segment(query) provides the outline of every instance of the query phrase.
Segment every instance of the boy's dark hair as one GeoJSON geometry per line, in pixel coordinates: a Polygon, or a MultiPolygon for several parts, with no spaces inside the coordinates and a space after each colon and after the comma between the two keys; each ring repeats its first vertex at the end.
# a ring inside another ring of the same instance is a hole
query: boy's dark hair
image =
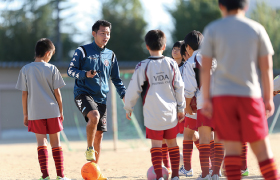
{"type": "Polygon", "coordinates": [[[96,21],[92,27],[92,31],[95,31],[97,34],[98,29],[99,31],[100,26],[109,27],[111,31],[111,29],[112,27],[110,22],[109,22],[105,20],[100,20],[96,21]]]}
{"type": "Polygon", "coordinates": [[[201,43],[203,39],[203,36],[201,32],[194,30],[193,31],[186,35],[184,39],[185,44],[186,48],[188,44],[194,51],[198,50],[201,43]]]}
{"type": "MultiPolygon", "coordinates": [[[[37,41],[35,48],[35,57],[44,57],[45,53],[49,51],[53,51],[55,50],[55,47],[51,40],[50,40],[46,38],[41,38],[41,39],[37,41]]],[[[53,53],[54,54],[56,52],[53,52],[53,53]]]]}
{"type": "Polygon", "coordinates": [[[160,30],[150,30],[146,35],[145,37],[145,41],[146,45],[151,49],[149,50],[156,51],[161,50],[166,43],[166,37],[164,33],[160,30]]]}
{"type": "Polygon", "coordinates": [[[248,4],[248,0],[219,0],[219,4],[220,4],[226,7],[227,11],[235,10],[237,9],[241,9],[243,10],[248,4]]]}
{"type": "Polygon", "coordinates": [[[180,49],[183,43],[184,45],[184,41],[179,41],[175,42],[172,48],[173,49],[175,47],[179,47],[180,49]]]}
{"type": "Polygon", "coordinates": [[[186,53],[185,55],[186,51],[185,43],[184,42],[181,46],[180,53],[183,58],[183,54],[185,57],[186,53]]]}

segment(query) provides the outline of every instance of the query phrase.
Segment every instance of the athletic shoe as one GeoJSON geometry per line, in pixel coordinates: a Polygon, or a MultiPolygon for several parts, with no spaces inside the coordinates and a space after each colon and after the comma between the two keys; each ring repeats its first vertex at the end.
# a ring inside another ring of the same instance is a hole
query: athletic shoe
{"type": "Polygon", "coordinates": [[[210,167],[209,172],[209,174],[212,175],[213,171],[210,167]]]}
{"type": "Polygon", "coordinates": [[[72,180],[70,179],[65,176],[63,177],[57,176],[56,180],[72,180]]]}
{"type": "Polygon", "coordinates": [[[179,178],[180,177],[176,176],[171,179],[172,180],[179,180],[179,178]]]}
{"type": "Polygon", "coordinates": [[[49,175],[48,177],[44,178],[41,177],[39,180],[50,180],[50,179],[49,175]]]}
{"type": "Polygon", "coordinates": [[[193,170],[192,169],[188,170],[185,170],[184,166],[182,165],[180,169],[179,170],[179,176],[181,176],[192,177],[193,175],[193,170]]]}
{"type": "Polygon", "coordinates": [[[215,174],[211,177],[212,179],[213,180],[219,180],[219,175],[215,174]]]}
{"type": "Polygon", "coordinates": [[[248,168],[245,170],[241,170],[241,175],[244,176],[249,176],[249,172],[248,168]]]}
{"type": "Polygon", "coordinates": [[[104,177],[105,176],[101,173],[98,179],[99,180],[108,180],[108,178],[104,177]]]}
{"type": "Polygon", "coordinates": [[[95,155],[95,150],[87,148],[86,153],[85,151],[86,156],[86,160],[89,161],[95,161],[96,160],[95,155]]]}
{"type": "Polygon", "coordinates": [[[162,177],[157,180],[164,180],[164,178],[162,177]]]}
{"type": "Polygon", "coordinates": [[[165,168],[168,170],[168,174],[171,174],[172,172],[171,168],[165,168]]]}
{"type": "Polygon", "coordinates": [[[196,179],[197,180],[211,180],[211,177],[209,173],[206,177],[202,178],[201,176],[196,179]]]}

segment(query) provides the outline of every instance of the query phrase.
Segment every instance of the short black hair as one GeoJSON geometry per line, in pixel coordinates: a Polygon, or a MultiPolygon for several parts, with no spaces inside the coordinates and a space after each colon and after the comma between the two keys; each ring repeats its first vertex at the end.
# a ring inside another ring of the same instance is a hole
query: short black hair
{"type": "MultiPolygon", "coordinates": [[[[41,39],[37,41],[35,48],[35,57],[44,57],[45,53],[49,51],[55,51],[55,47],[51,40],[50,40],[46,38],[41,38],[41,39]]],[[[53,53],[54,55],[54,52],[53,53]]]]}
{"type": "Polygon", "coordinates": [[[151,30],[146,34],[145,39],[145,41],[146,45],[151,49],[149,50],[156,51],[161,50],[166,43],[166,37],[163,31],[159,30],[151,30]]]}
{"type": "Polygon", "coordinates": [[[226,7],[227,11],[235,10],[237,9],[241,9],[243,10],[248,4],[248,0],[219,0],[219,4],[220,4],[226,7]]]}
{"type": "Polygon", "coordinates": [[[185,44],[184,42],[181,46],[180,53],[183,58],[183,55],[187,55],[184,53],[186,53],[186,49],[185,44]]]}
{"type": "Polygon", "coordinates": [[[181,41],[179,41],[175,42],[172,48],[173,50],[174,47],[178,47],[181,48],[181,45],[185,43],[184,42],[183,40],[181,41]]]}
{"type": "Polygon", "coordinates": [[[199,47],[203,39],[203,36],[201,32],[194,30],[192,31],[188,34],[186,35],[184,39],[185,44],[186,48],[188,44],[194,51],[199,49],[199,47]]]}
{"type": "Polygon", "coordinates": [[[97,21],[96,21],[92,27],[92,31],[98,32],[97,31],[99,30],[100,26],[109,27],[111,31],[111,29],[112,27],[110,22],[109,22],[105,20],[99,20],[97,21]]]}

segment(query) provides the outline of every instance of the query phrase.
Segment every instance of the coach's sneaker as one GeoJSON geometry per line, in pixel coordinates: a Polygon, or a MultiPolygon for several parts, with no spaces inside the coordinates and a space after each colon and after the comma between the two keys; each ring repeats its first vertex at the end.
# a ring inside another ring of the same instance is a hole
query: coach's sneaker
{"type": "Polygon", "coordinates": [[[108,178],[104,177],[105,176],[101,173],[98,179],[99,180],[108,180],[108,178]]]}
{"type": "Polygon", "coordinates": [[[192,177],[193,175],[193,170],[192,169],[188,170],[185,169],[183,165],[182,165],[180,169],[179,170],[179,176],[181,176],[192,177]]]}
{"type": "Polygon", "coordinates": [[[65,176],[63,177],[57,176],[56,180],[72,180],[70,179],[65,176]]]}
{"type": "Polygon", "coordinates": [[[206,177],[202,178],[201,176],[196,179],[197,180],[211,180],[211,175],[209,173],[206,177]]]}
{"type": "Polygon", "coordinates": [[[89,161],[95,161],[96,159],[95,155],[96,151],[92,148],[94,147],[91,147],[87,148],[87,149],[85,153],[86,155],[86,160],[89,161]]]}
{"type": "Polygon", "coordinates": [[[49,175],[48,177],[44,178],[41,177],[39,180],[50,180],[50,179],[49,175]]]}
{"type": "Polygon", "coordinates": [[[248,168],[245,170],[241,170],[241,175],[244,176],[249,176],[249,172],[248,168]]]}
{"type": "Polygon", "coordinates": [[[215,174],[211,177],[212,179],[210,180],[219,180],[219,175],[215,174]]]}
{"type": "Polygon", "coordinates": [[[179,178],[180,177],[176,176],[171,179],[172,180],[179,180],[179,178]]]}

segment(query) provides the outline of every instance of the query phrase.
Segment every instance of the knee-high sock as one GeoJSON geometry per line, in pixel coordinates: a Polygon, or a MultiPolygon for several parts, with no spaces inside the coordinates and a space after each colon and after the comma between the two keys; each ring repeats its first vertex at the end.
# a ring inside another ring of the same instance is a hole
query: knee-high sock
{"type": "Polygon", "coordinates": [[[241,156],[242,162],[241,170],[246,170],[247,168],[247,155],[248,149],[248,145],[245,141],[245,143],[242,143],[242,152],[241,156]]]}
{"type": "Polygon", "coordinates": [[[169,155],[168,148],[166,144],[162,144],[162,153],[163,163],[166,168],[170,168],[170,160],[169,155]]]}
{"type": "Polygon", "coordinates": [[[215,155],[215,151],[214,140],[211,140],[210,143],[210,156],[211,164],[210,168],[213,169],[214,169],[215,155]]]}
{"type": "Polygon", "coordinates": [[[224,160],[226,172],[226,177],[227,175],[228,180],[240,180],[241,178],[241,157],[239,156],[225,156],[224,160]]]}
{"type": "Polygon", "coordinates": [[[57,176],[64,177],[64,172],[63,174],[64,170],[63,162],[64,158],[63,160],[63,154],[62,147],[54,147],[56,148],[52,148],[53,160],[54,158],[56,168],[57,176]]]}
{"type": "Polygon", "coordinates": [[[171,176],[172,178],[178,176],[179,178],[179,169],[180,157],[179,146],[175,146],[177,147],[172,147],[168,149],[170,157],[171,162],[172,176],[171,176]]]}
{"type": "Polygon", "coordinates": [[[162,177],[163,177],[162,174],[162,152],[160,147],[158,148],[151,148],[150,153],[151,151],[151,158],[155,173],[156,173],[156,178],[158,179],[162,177]]]}
{"type": "Polygon", "coordinates": [[[221,143],[214,143],[215,152],[214,163],[212,163],[213,167],[213,171],[212,175],[217,174],[219,175],[220,168],[224,157],[224,151],[223,144],[221,143]]]}
{"type": "Polygon", "coordinates": [[[183,155],[184,167],[186,170],[190,170],[191,168],[191,160],[193,148],[193,141],[191,140],[184,140],[183,143],[183,155]]]}
{"type": "Polygon", "coordinates": [[[42,177],[45,178],[49,176],[48,167],[48,155],[47,146],[40,146],[37,148],[38,154],[38,158],[40,166],[40,168],[42,173],[42,177]]]}
{"type": "Polygon", "coordinates": [[[278,180],[280,179],[279,174],[278,174],[276,165],[274,161],[274,158],[270,159],[268,159],[264,161],[260,162],[259,163],[260,169],[263,176],[265,180],[278,180]]]}
{"type": "Polygon", "coordinates": [[[209,173],[209,164],[210,148],[210,144],[200,144],[199,151],[200,153],[199,158],[200,156],[200,161],[202,173],[202,177],[204,177],[208,175],[209,173]]]}

